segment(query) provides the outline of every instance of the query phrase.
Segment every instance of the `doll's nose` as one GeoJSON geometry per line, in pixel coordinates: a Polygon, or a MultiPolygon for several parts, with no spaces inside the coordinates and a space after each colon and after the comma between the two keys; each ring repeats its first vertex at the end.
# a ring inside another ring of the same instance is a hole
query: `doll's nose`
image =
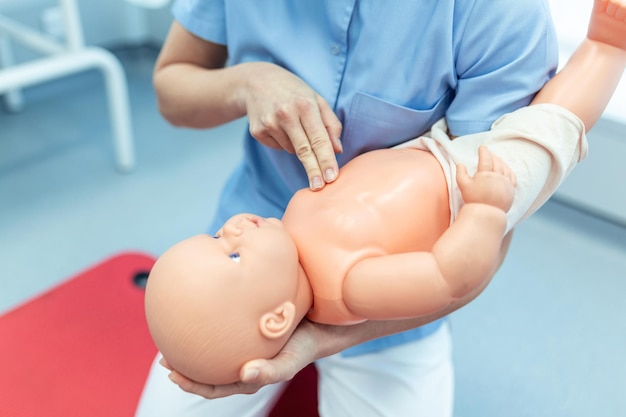
{"type": "Polygon", "coordinates": [[[242,232],[242,230],[239,224],[234,222],[227,222],[223,227],[222,231],[222,235],[239,236],[242,232]]]}

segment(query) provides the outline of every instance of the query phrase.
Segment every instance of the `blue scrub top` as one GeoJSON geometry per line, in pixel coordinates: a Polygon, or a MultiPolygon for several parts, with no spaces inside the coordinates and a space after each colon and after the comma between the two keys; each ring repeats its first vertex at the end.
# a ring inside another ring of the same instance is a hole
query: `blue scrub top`
{"type": "MultiPolygon", "coordinates": [[[[488,130],[497,117],[528,104],[534,95],[555,72],[557,65],[557,42],[547,2],[543,0],[408,0],[404,1],[348,0],[177,0],[173,7],[175,19],[190,32],[203,39],[228,46],[229,65],[254,61],[272,62],[296,74],[327,100],[343,124],[342,141],[344,151],[338,158],[340,166],[360,154],[373,149],[390,147],[425,133],[437,119],[445,116],[451,133],[457,136],[488,130]]],[[[244,157],[224,187],[210,231],[214,232],[233,214],[249,211],[266,217],[281,218],[285,207],[295,191],[309,185],[303,166],[294,155],[268,148],[260,144],[246,132],[244,140],[244,157]]],[[[345,355],[366,353],[420,338],[439,328],[439,321],[404,333],[368,342],[345,351],[345,355]]]]}

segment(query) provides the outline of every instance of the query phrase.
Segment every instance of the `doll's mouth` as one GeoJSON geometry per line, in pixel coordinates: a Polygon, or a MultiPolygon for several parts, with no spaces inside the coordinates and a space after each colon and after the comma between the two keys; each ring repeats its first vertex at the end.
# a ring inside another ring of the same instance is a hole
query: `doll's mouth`
{"type": "Polygon", "coordinates": [[[250,217],[248,220],[258,228],[262,226],[261,225],[266,221],[261,217],[255,216],[254,217],[250,217]]]}

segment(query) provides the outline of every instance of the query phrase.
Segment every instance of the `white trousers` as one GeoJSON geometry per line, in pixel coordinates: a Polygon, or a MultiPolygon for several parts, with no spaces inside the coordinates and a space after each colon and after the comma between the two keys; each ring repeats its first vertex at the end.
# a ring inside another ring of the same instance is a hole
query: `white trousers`
{"type": "MultiPolygon", "coordinates": [[[[358,417],[370,416],[393,417],[451,417],[453,400],[453,370],[451,356],[451,338],[449,326],[446,322],[440,329],[426,338],[375,353],[346,358],[338,354],[316,361],[319,380],[318,386],[319,413],[323,417],[351,416],[358,417]]],[[[210,400],[183,392],[167,378],[168,371],[159,365],[158,358],[154,362],[135,417],[231,417],[265,417],[285,387],[284,383],[267,386],[252,395],[236,395],[222,399],[210,400]]]]}

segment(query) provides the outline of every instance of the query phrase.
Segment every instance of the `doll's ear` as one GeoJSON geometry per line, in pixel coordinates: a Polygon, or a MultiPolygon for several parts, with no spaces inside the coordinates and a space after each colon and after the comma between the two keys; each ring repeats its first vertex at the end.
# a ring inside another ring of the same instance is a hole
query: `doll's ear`
{"type": "Polygon", "coordinates": [[[286,301],[270,312],[263,314],[259,323],[261,332],[266,338],[273,339],[281,337],[287,333],[291,327],[295,318],[295,306],[292,302],[286,301]]]}

